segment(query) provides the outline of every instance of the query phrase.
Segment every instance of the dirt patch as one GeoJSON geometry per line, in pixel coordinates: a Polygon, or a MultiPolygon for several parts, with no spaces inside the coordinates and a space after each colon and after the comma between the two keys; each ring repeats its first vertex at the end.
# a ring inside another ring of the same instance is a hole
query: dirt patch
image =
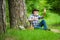
{"type": "Polygon", "coordinates": [[[51,29],[51,31],[56,33],[60,33],[60,30],[56,29],[51,29]]]}

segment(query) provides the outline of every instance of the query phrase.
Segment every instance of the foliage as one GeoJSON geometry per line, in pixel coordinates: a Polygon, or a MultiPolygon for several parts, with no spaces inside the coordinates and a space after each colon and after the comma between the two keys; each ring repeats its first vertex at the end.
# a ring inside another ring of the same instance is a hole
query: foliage
{"type": "Polygon", "coordinates": [[[47,1],[45,0],[26,0],[26,4],[28,13],[32,13],[30,12],[34,9],[39,9],[40,11],[44,10],[42,9],[46,7],[44,6],[48,6],[46,5],[47,1]]]}
{"type": "MultiPolygon", "coordinates": [[[[26,4],[28,5],[26,5],[28,13],[31,13],[32,10],[36,8],[37,9],[38,9],[42,12],[43,9],[46,8],[49,10],[53,10],[54,12],[59,12],[60,10],[60,1],[58,0],[26,0],[26,4]]],[[[59,14],[60,13],[58,13],[58,14],[59,14]]]]}
{"type": "Polygon", "coordinates": [[[58,13],[59,15],[60,11],[59,13],[60,9],[60,0],[47,0],[49,5],[52,5],[50,7],[52,8],[49,8],[53,10],[53,11],[58,13]]]}

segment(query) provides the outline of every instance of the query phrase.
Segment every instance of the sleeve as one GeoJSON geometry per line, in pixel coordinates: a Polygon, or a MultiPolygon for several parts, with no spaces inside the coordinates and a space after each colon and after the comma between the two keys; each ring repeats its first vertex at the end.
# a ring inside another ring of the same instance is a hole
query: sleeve
{"type": "Polygon", "coordinates": [[[38,19],[43,19],[45,17],[41,16],[38,16],[38,19]]]}

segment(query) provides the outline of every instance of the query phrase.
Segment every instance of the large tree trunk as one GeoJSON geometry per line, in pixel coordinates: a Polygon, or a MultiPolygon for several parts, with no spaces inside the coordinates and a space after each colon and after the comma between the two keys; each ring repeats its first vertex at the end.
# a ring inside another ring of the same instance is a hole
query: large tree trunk
{"type": "Polygon", "coordinates": [[[25,0],[9,0],[9,7],[10,19],[10,25],[11,29],[13,27],[23,26],[26,26],[26,21],[25,8],[25,0]]]}
{"type": "Polygon", "coordinates": [[[16,13],[16,7],[15,0],[8,0],[9,5],[8,3],[9,6],[9,10],[10,22],[10,28],[16,27],[16,21],[17,23],[16,16],[17,18],[16,13]]]}
{"type": "Polygon", "coordinates": [[[5,23],[5,0],[0,0],[0,33],[6,32],[5,31],[5,26],[6,28],[5,23]]]}

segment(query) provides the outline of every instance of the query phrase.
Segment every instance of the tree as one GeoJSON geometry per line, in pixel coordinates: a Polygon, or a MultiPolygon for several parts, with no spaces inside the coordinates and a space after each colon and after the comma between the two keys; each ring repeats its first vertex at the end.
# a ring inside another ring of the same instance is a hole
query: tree
{"type": "Polygon", "coordinates": [[[5,18],[5,0],[0,0],[0,33],[6,32],[5,31],[6,24],[5,21],[6,23],[5,18]]]}
{"type": "Polygon", "coordinates": [[[11,28],[21,26],[26,26],[26,18],[27,20],[25,13],[25,0],[8,0],[9,5],[9,9],[10,19],[10,26],[11,28]]]}

